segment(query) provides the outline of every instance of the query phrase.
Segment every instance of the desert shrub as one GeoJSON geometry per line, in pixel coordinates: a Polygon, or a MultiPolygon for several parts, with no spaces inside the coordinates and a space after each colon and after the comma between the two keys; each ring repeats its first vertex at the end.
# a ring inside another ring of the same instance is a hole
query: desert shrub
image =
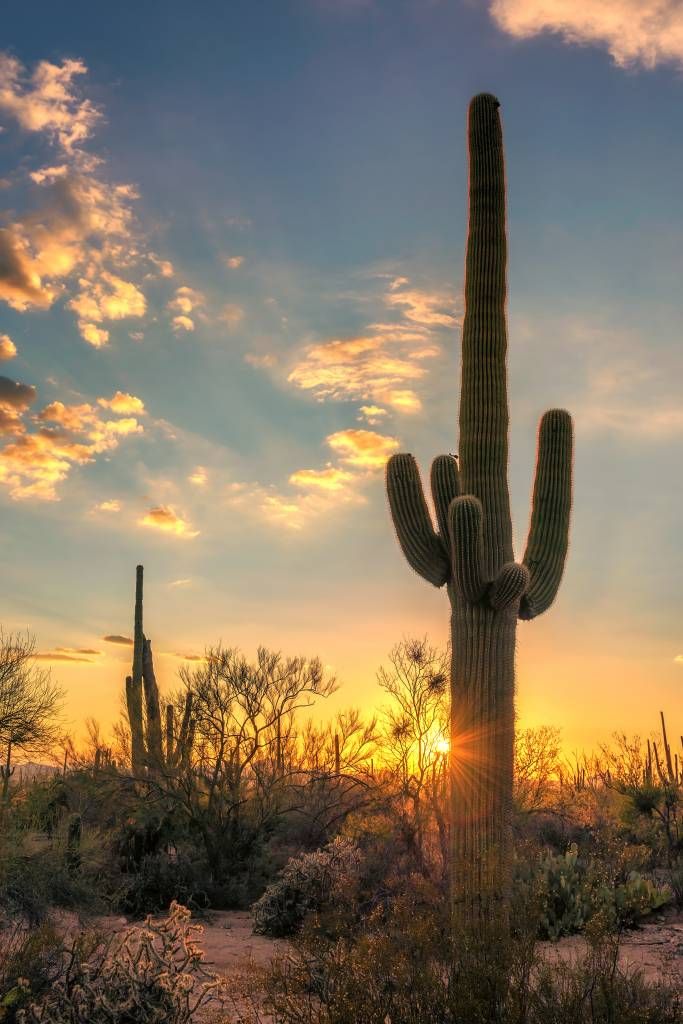
{"type": "Polygon", "coordinates": [[[100,896],[100,870],[105,854],[100,836],[96,834],[85,835],[79,846],[79,868],[74,870],[73,854],[65,831],[51,840],[31,832],[8,831],[0,843],[0,908],[10,916],[25,920],[33,926],[44,921],[53,907],[98,910],[102,904],[100,896]]]}
{"type": "Polygon", "coordinates": [[[116,909],[132,917],[137,918],[167,910],[174,901],[194,911],[207,909],[211,901],[203,887],[206,871],[203,862],[192,858],[186,852],[180,852],[172,857],[165,852],[142,857],[136,871],[125,874],[120,888],[113,896],[112,902],[116,909]]]}
{"type": "Polygon", "coordinates": [[[395,905],[389,919],[372,914],[354,938],[329,942],[312,928],[295,941],[293,950],[272,965],[253,1001],[253,1020],[292,1024],[454,1024],[682,1024],[681,995],[664,985],[647,984],[638,974],[625,972],[617,966],[617,944],[596,934],[587,954],[579,961],[566,964],[545,962],[527,931],[513,940],[501,933],[479,943],[460,939],[451,944],[430,913],[406,897],[395,905]]]}
{"type": "Polygon", "coordinates": [[[580,854],[576,846],[572,845],[564,854],[545,852],[535,865],[527,860],[518,863],[517,873],[518,889],[536,893],[539,903],[539,937],[554,940],[583,931],[591,920],[599,916],[612,931],[635,926],[642,917],[671,901],[673,891],[667,886],[661,886],[634,870],[616,871],[617,865],[607,863],[596,858],[580,854]]]}
{"type": "Polygon", "coordinates": [[[143,927],[135,927],[94,945],[87,934],[80,936],[66,951],[64,971],[52,987],[18,1014],[19,1024],[160,1024],[189,1024],[201,1007],[217,997],[221,987],[217,977],[206,970],[202,963],[203,955],[195,940],[202,927],[190,923],[190,911],[174,903],[168,917],[159,923],[148,918],[143,927]]]}
{"type": "Polygon", "coordinates": [[[42,997],[58,979],[63,969],[63,949],[61,939],[51,924],[46,922],[28,932],[20,925],[6,926],[0,930],[0,1021],[4,1024],[15,1024],[18,1014],[33,999],[42,997]]]}
{"type": "Polygon", "coordinates": [[[360,851],[355,843],[343,837],[338,837],[320,850],[291,858],[282,871],[278,880],[269,886],[253,907],[254,929],[257,933],[280,937],[294,934],[300,927],[308,913],[319,910],[336,899],[348,898],[348,887],[353,884],[361,859],[360,851]]]}

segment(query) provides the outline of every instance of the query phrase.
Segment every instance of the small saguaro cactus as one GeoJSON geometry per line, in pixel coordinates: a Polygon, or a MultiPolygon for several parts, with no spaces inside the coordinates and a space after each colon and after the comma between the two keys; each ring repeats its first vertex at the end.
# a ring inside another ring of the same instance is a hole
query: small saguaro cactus
{"type": "Polygon", "coordinates": [[[134,774],[142,774],[146,770],[156,771],[176,768],[186,763],[194,739],[194,724],[192,720],[192,694],[187,693],[179,731],[176,736],[174,707],[170,705],[166,706],[165,741],[162,732],[162,722],[159,692],[154,669],[151,641],[143,634],[143,566],[139,564],[136,568],[136,586],[132,675],[126,678],[126,701],[131,739],[131,761],[134,774]]]}
{"type": "Polygon", "coordinates": [[[454,927],[478,928],[506,920],[511,874],[512,847],[511,824],[514,744],[515,639],[517,618],[531,619],[548,609],[558,590],[566,558],[571,501],[572,425],[567,411],[551,410],[541,418],[529,535],[522,563],[514,562],[507,473],[508,453],[505,178],[502,133],[497,98],[484,93],[473,98],[469,108],[469,230],[467,243],[458,456],[440,455],[431,464],[431,485],[437,524],[435,529],[426,503],[415,458],[407,453],[393,456],[387,464],[387,493],[399,543],[410,566],[435,587],[446,586],[452,608],[451,720],[450,729],[451,831],[451,895],[454,927]]]}

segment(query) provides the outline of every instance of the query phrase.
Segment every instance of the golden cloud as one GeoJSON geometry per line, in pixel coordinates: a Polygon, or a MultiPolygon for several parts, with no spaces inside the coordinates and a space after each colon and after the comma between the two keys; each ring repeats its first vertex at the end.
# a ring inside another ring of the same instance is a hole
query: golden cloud
{"type": "Polygon", "coordinates": [[[592,0],[588,3],[577,0],[492,0],[489,13],[500,29],[517,38],[529,38],[545,32],[558,33],[569,43],[604,45],[618,66],[640,64],[651,69],[663,62],[683,63],[683,8],[678,0],[592,0]]]}
{"type": "Polygon", "coordinates": [[[180,313],[172,318],[172,325],[175,330],[183,330],[189,332],[194,331],[195,327],[194,321],[189,317],[180,313]]]}
{"type": "MultiPolygon", "coordinates": [[[[103,419],[99,407],[89,403],[67,404],[57,400],[47,405],[33,417],[33,422],[42,426],[28,434],[24,422],[15,418],[24,413],[35,397],[35,389],[25,385],[14,385],[14,390],[1,384],[8,378],[0,378],[0,429],[3,423],[2,411],[15,414],[14,441],[0,449],[0,482],[9,488],[10,494],[15,499],[57,500],[56,486],[67,478],[72,468],[94,461],[97,455],[117,449],[121,438],[142,432],[143,428],[135,417],[123,417],[119,419],[103,419]],[[3,406],[3,394],[8,403],[3,406]]],[[[118,392],[113,398],[97,400],[100,405],[120,411],[141,400],[118,392]]]]}
{"type": "Polygon", "coordinates": [[[333,434],[327,437],[327,442],[330,447],[348,465],[361,469],[374,470],[383,468],[389,456],[397,450],[400,442],[396,438],[361,429],[347,429],[333,434]]]}
{"type": "Polygon", "coordinates": [[[454,303],[450,295],[433,292],[427,292],[411,286],[407,278],[393,278],[379,300],[390,311],[401,318],[395,322],[381,321],[369,324],[363,334],[350,338],[332,339],[308,346],[288,377],[288,382],[311,392],[320,402],[328,399],[362,401],[366,404],[389,406],[398,412],[411,413],[421,409],[421,402],[413,387],[407,386],[422,380],[426,375],[424,361],[440,354],[440,347],[434,340],[435,332],[455,326],[458,322],[452,308],[454,303]]]}
{"type": "Polygon", "coordinates": [[[144,415],[146,411],[143,401],[134,395],[117,391],[110,399],[98,398],[98,404],[103,407],[109,409],[118,414],[124,415],[127,414],[144,415]]]}
{"type": "Polygon", "coordinates": [[[79,99],[74,90],[74,79],[88,71],[81,60],[64,60],[60,66],[47,61],[40,61],[29,78],[19,60],[6,54],[0,54],[0,109],[14,117],[24,130],[30,132],[44,132],[54,138],[62,149],[69,153],[89,136],[101,115],[90,101],[79,99]]]}
{"type": "Polygon", "coordinates": [[[178,514],[170,506],[157,506],[150,509],[139,521],[140,525],[148,527],[183,538],[191,539],[199,535],[199,531],[193,530],[189,521],[178,514]]]}
{"type": "Polygon", "coordinates": [[[15,357],[17,353],[17,349],[16,346],[8,334],[0,334],[0,361],[6,361],[15,357]]]}
{"type": "Polygon", "coordinates": [[[352,473],[331,465],[322,470],[304,469],[298,470],[290,475],[289,482],[295,486],[305,489],[312,489],[326,491],[339,491],[345,489],[353,479],[352,473]]]}
{"type": "Polygon", "coordinates": [[[146,297],[131,276],[131,268],[144,263],[145,276],[172,276],[173,266],[139,244],[134,227],[133,203],[139,196],[132,184],[108,182],[102,172],[103,161],[81,147],[101,117],[90,101],[77,95],[76,78],[87,73],[83,61],[71,60],[56,65],[42,60],[31,75],[11,56],[0,54],[0,111],[9,115],[26,131],[40,133],[59,151],[57,162],[28,172],[35,208],[0,228],[0,298],[19,311],[50,307],[57,298],[67,298],[67,306],[76,313],[80,333],[87,343],[99,349],[110,341],[104,321],[144,316],[146,297]]]}

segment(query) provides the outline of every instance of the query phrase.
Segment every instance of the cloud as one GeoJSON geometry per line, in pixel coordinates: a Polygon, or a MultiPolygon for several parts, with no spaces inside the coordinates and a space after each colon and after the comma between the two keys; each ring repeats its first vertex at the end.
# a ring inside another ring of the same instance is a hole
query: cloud
{"type": "Polygon", "coordinates": [[[244,256],[226,256],[224,259],[226,267],[230,269],[239,269],[244,263],[244,256]]]}
{"type": "Polygon", "coordinates": [[[386,304],[390,307],[399,307],[407,319],[420,325],[429,326],[455,327],[458,322],[452,310],[449,298],[440,294],[427,292],[414,288],[408,288],[409,280],[403,277],[398,277],[392,280],[385,298],[386,304]]]}
{"type": "Polygon", "coordinates": [[[120,500],[116,499],[112,499],[108,500],[105,500],[94,505],[92,509],[93,513],[103,512],[106,513],[117,512],[121,510],[122,504],[120,500]]]}
{"type": "Polygon", "coordinates": [[[114,644],[129,646],[133,646],[134,642],[132,638],[126,636],[115,634],[102,636],[103,641],[114,644]]]}
{"type": "Polygon", "coordinates": [[[15,357],[17,353],[17,349],[16,346],[8,334],[0,334],[0,361],[7,361],[15,357]]]}
{"type": "Polygon", "coordinates": [[[144,415],[146,411],[143,401],[134,395],[117,391],[110,399],[98,398],[99,405],[121,415],[133,414],[138,415],[144,415]]]}
{"type": "Polygon", "coordinates": [[[387,410],[381,407],[374,405],[364,405],[360,407],[360,414],[358,417],[359,420],[365,419],[370,425],[377,425],[387,414],[387,410]]]}
{"type": "Polygon", "coordinates": [[[100,656],[102,652],[98,650],[87,648],[80,649],[65,647],[58,647],[51,651],[40,652],[35,655],[36,659],[54,662],[59,661],[92,663],[95,657],[100,656]]]}
{"type": "Polygon", "coordinates": [[[640,65],[651,69],[664,62],[683,64],[683,8],[678,0],[492,0],[490,14],[499,28],[516,38],[526,39],[547,32],[559,34],[567,43],[599,45],[605,47],[618,66],[640,65]]]}
{"type": "Polygon", "coordinates": [[[189,332],[195,331],[195,322],[190,317],[180,314],[172,317],[172,325],[175,330],[183,330],[189,332]]]}
{"type": "Polygon", "coordinates": [[[327,443],[343,462],[357,468],[367,470],[374,470],[383,468],[389,456],[397,450],[400,442],[396,438],[361,429],[347,429],[333,434],[327,437],[327,443]]]}
{"type": "Polygon", "coordinates": [[[102,160],[83,148],[101,117],[90,101],[78,95],[76,79],[87,72],[83,61],[71,60],[58,65],[42,60],[30,75],[16,59],[0,52],[0,110],[14,119],[21,129],[37,134],[56,151],[50,164],[30,170],[23,162],[19,174],[28,186],[29,209],[5,223],[0,231],[0,297],[18,312],[48,308],[59,298],[76,314],[80,334],[87,343],[99,349],[110,341],[105,321],[144,316],[147,298],[134,278],[138,267],[143,277],[173,274],[171,263],[160,259],[139,241],[132,205],[139,195],[133,185],[108,181],[102,160]]]}
{"type": "Polygon", "coordinates": [[[36,398],[37,391],[35,387],[18,382],[4,376],[0,376],[0,406],[7,406],[16,411],[21,412],[28,408],[36,398]]]}
{"type": "Polygon", "coordinates": [[[300,488],[327,491],[338,491],[346,489],[353,478],[352,474],[345,470],[330,465],[322,470],[304,469],[298,470],[291,474],[289,478],[290,483],[300,488]]]}
{"type": "Polygon", "coordinates": [[[170,506],[157,506],[150,509],[139,521],[141,525],[180,537],[190,539],[199,535],[199,531],[193,530],[189,521],[178,514],[170,506]]]}
{"type": "Polygon", "coordinates": [[[683,654],[680,654],[675,656],[673,660],[674,660],[675,663],[683,664],[683,654]]]}
{"type": "Polygon", "coordinates": [[[208,472],[206,468],[198,465],[188,477],[189,482],[198,487],[205,487],[208,481],[208,472]]]}
{"type": "Polygon", "coordinates": [[[121,393],[94,405],[90,403],[68,404],[56,399],[27,420],[27,410],[36,398],[35,388],[0,377],[0,432],[12,434],[14,439],[0,449],[0,483],[5,485],[14,499],[58,500],[56,487],[67,478],[73,467],[93,462],[99,454],[114,451],[122,438],[143,432],[143,427],[135,417],[106,418],[98,405],[113,407],[121,393]]]}
{"type": "Polygon", "coordinates": [[[289,476],[289,484],[297,490],[293,493],[284,493],[275,487],[266,487],[257,483],[232,482],[227,489],[225,498],[227,506],[240,510],[254,511],[267,523],[294,531],[300,531],[317,520],[326,520],[343,506],[363,504],[366,500],[361,491],[375,472],[383,467],[388,457],[399,445],[397,439],[369,431],[349,429],[327,436],[326,442],[338,456],[343,465],[328,464],[324,469],[298,469],[289,476]]]}
{"type": "Polygon", "coordinates": [[[96,327],[96,324],[79,322],[79,330],[83,339],[95,348],[100,348],[108,344],[110,338],[110,334],[108,330],[96,327]]]}
{"type": "Polygon", "coordinates": [[[74,79],[88,70],[81,60],[64,60],[61,65],[41,60],[29,77],[20,61],[7,54],[0,54],[0,110],[14,117],[23,130],[30,132],[42,132],[47,134],[67,153],[73,152],[74,148],[88,138],[101,115],[90,101],[79,98],[74,89],[74,79]]]}
{"type": "Polygon", "coordinates": [[[174,588],[180,587],[184,587],[190,585],[193,581],[189,578],[182,578],[175,580],[171,581],[168,585],[174,588]]]}
{"type": "Polygon", "coordinates": [[[361,334],[347,338],[335,338],[307,346],[287,377],[288,381],[298,387],[311,392],[318,401],[333,400],[357,401],[390,407],[396,412],[411,413],[421,410],[421,401],[413,386],[426,377],[425,361],[438,355],[441,350],[435,339],[438,332],[454,327],[458,321],[452,309],[454,302],[447,294],[427,292],[411,286],[406,277],[391,277],[387,288],[383,279],[388,275],[379,275],[383,282],[383,291],[378,300],[384,308],[384,319],[369,324],[361,334]],[[386,310],[398,318],[394,321],[386,319],[386,310]]]}

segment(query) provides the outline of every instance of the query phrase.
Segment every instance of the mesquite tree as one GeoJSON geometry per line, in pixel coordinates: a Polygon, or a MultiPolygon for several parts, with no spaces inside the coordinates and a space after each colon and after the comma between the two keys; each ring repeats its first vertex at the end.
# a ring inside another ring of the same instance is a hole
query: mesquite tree
{"type": "Polygon", "coordinates": [[[451,721],[451,889],[454,925],[476,928],[505,919],[510,884],[512,851],[511,820],[514,743],[514,661],[517,618],[531,619],[549,608],[559,587],[567,550],[571,499],[572,423],[567,411],[551,409],[541,419],[529,534],[522,563],[514,562],[507,473],[508,445],[505,182],[502,134],[497,98],[483,93],[472,100],[469,110],[469,230],[467,243],[458,456],[437,456],[431,467],[431,484],[438,529],[434,528],[424,496],[416,463],[410,454],[393,455],[387,466],[387,487],[392,516],[401,547],[411,567],[437,588],[446,585],[452,608],[451,721]]]}

